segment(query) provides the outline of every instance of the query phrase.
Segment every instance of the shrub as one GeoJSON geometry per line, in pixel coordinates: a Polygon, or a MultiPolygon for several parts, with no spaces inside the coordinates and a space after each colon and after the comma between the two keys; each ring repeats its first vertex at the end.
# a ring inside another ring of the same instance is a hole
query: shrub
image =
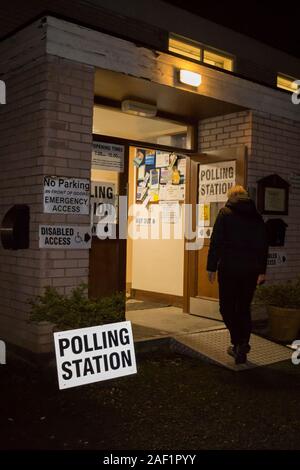
{"type": "Polygon", "coordinates": [[[78,287],[73,289],[69,296],[58,293],[56,289],[51,287],[46,287],[44,294],[30,300],[31,309],[29,322],[38,322],[47,321],[53,323],[57,329],[61,330],[81,328],[100,325],[117,322],[125,320],[125,296],[122,292],[118,292],[108,297],[97,299],[89,299],[87,293],[87,286],[83,284],[78,287]]]}
{"type": "Polygon", "coordinates": [[[287,308],[300,308],[300,277],[295,281],[288,281],[288,282],[271,285],[264,285],[257,288],[255,296],[255,302],[262,304],[280,307],[287,308]]]}

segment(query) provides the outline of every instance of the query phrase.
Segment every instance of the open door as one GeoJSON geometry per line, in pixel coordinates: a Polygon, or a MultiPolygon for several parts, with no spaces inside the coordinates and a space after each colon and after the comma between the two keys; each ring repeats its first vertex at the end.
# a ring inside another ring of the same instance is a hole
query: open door
{"type": "Polygon", "coordinates": [[[230,187],[236,184],[246,185],[246,146],[217,151],[200,155],[190,155],[188,169],[186,203],[191,204],[191,225],[194,236],[194,240],[186,240],[185,251],[184,312],[210,318],[220,319],[218,296],[218,282],[210,284],[207,277],[206,266],[210,240],[215,220],[219,211],[225,204],[227,200],[227,192],[230,187]],[[195,248],[191,249],[191,242],[193,242],[195,248]]]}
{"type": "Polygon", "coordinates": [[[119,196],[127,196],[128,172],[128,155],[129,149],[128,145],[117,139],[97,136],[96,142],[100,144],[100,164],[96,159],[93,163],[91,178],[91,212],[93,231],[93,235],[89,260],[89,296],[93,298],[99,298],[109,296],[117,292],[124,292],[125,299],[126,281],[126,239],[120,236],[119,196]],[[113,208],[115,216],[110,224],[105,222],[108,214],[106,209],[107,205],[113,208]],[[103,236],[99,239],[96,235],[96,224],[100,222],[101,229],[103,236]],[[119,161],[123,162],[120,169],[119,161]]]}

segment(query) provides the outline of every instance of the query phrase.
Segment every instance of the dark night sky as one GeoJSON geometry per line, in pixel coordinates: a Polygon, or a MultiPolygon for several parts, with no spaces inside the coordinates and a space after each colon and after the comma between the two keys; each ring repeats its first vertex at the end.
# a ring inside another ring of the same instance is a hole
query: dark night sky
{"type": "Polygon", "coordinates": [[[203,1],[181,0],[165,0],[166,2],[180,7],[193,12],[203,17],[247,35],[253,37],[274,47],[285,51],[295,56],[300,57],[300,2],[287,0],[281,3],[252,0],[228,1],[207,0],[203,1]]]}

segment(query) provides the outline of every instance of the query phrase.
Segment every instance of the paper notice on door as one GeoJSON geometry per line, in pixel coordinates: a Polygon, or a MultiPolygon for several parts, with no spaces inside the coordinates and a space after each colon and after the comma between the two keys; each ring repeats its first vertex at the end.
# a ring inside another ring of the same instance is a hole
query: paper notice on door
{"type": "Polygon", "coordinates": [[[169,185],[169,184],[164,186],[160,186],[159,193],[159,199],[163,201],[184,201],[185,197],[185,185],[169,185]]]}

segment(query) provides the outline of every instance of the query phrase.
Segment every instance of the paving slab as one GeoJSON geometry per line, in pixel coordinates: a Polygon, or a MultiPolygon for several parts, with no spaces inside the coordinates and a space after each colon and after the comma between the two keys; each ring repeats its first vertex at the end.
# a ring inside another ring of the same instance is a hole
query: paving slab
{"type": "Polygon", "coordinates": [[[147,337],[152,338],[156,336],[171,336],[189,333],[193,333],[211,328],[225,328],[224,324],[220,321],[203,318],[183,313],[182,308],[172,307],[154,308],[126,312],[126,319],[132,322],[133,327],[133,331],[136,331],[135,339],[141,339],[142,335],[146,339],[147,337]]]}

